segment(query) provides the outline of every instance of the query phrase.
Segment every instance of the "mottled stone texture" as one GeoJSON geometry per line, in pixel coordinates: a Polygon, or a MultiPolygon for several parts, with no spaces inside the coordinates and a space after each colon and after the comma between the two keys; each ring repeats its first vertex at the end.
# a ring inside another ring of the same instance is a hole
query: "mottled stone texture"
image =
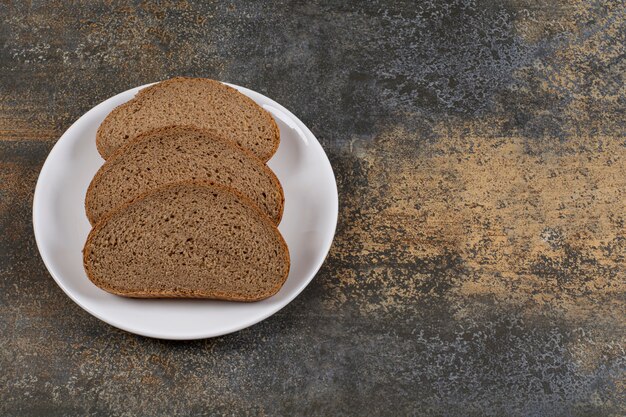
{"type": "Polygon", "coordinates": [[[15,2],[4,0],[0,5],[0,415],[231,415],[618,416],[626,415],[626,228],[626,90],[626,7],[622,1],[497,1],[247,2],[208,4],[189,2],[15,2]],[[31,223],[32,196],[38,172],[49,150],[65,129],[93,105],[122,90],[175,75],[204,76],[237,83],[267,94],[299,115],[321,141],[335,169],[340,195],[340,218],[335,242],[325,266],[307,289],[289,307],[252,328],[217,339],[185,343],[152,340],[116,330],[85,313],[62,293],[48,274],[36,250],[31,223]]]}

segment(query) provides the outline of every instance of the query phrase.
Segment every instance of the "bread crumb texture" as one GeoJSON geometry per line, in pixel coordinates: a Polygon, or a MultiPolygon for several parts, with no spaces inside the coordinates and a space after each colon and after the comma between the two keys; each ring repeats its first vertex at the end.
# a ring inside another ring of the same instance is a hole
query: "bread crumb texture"
{"type": "Polygon", "coordinates": [[[250,301],[266,298],[276,293],[285,281],[289,270],[289,257],[287,248],[279,232],[267,217],[248,203],[225,188],[195,183],[174,184],[153,192],[104,218],[91,232],[84,249],[84,261],[87,274],[96,285],[115,294],[137,297],[192,297],[250,301]]]}
{"type": "Polygon", "coordinates": [[[184,125],[213,130],[222,137],[228,139],[249,150],[264,161],[269,160],[279,146],[279,130],[271,115],[250,99],[233,88],[217,81],[200,78],[187,78],[177,77],[148,87],[138,93],[135,98],[113,110],[102,123],[97,132],[97,144],[98,150],[104,159],[108,159],[124,143],[138,135],[154,129],[171,125],[184,125]]]}
{"type": "Polygon", "coordinates": [[[86,196],[86,212],[91,223],[95,224],[101,216],[118,206],[156,188],[167,184],[189,180],[203,180],[233,188],[254,202],[258,208],[270,217],[275,224],[279,223],[282,216],[284,199],[282,188],[274,173],[260,160],[250,153],[210,132],[187,127],[167,127],[148,132],[125,145],[102,166],[92,181],[86,196]]]}

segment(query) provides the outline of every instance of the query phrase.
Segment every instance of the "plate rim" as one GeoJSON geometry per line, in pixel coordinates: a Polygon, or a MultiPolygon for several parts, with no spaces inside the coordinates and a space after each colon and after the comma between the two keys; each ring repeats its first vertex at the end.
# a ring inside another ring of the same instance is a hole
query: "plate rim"
{"type": "Polygon", "coordinates": [[[194,334],[176,335],[168,335],[148,330],[139,329],[110,319],[104,315],[93,311],[90,306],[80,301],[66,286],[62,278],[58,276],[51,264],[50,256],[42,246],[42,233],[37,214],[43,210],[40,202],[41,190],[46,179],[46,174],[51,168],[55,153],[59,151],[60,145],[71,133],[83,119],[91,113],[95,113],[108,102],[134,91],[133,97],[140,90],[156,83],[150,83],[128,89],[103,100],[84,113],[67,128],[55,143],[49,152],[39,172],[33,196],[32,218],[33,230],[37,248],[40,256],[48,272],[56,283],[71,300],[86,312],[109,325],[127,332],[150,338],[165,340],[196,340],[217,337],[233,333],[254,325],[270,317],[291,303],[310,283],[317,274],[327,258],[333,243],[338,223],[339,201],[336,177],[328,156],[315,136],[305,124],[289,110],[274,100],[256,91],[231,83],[219,81],[236,89],[243,94],[254,100],[252,96],[257,95],[270,102],[294,121],[298,123],[300,128],[310,141],[309,145],[317,146],[322,155],[322,161],[330,171],[333,180],[331,185],[334,202],[333,208],[332,231],[320,247],[324,255],[320,257],[312,271],[292,293],[283,302],[271,307],[268,311],[240,324],[217,331],[201,331],[194,334]]]}

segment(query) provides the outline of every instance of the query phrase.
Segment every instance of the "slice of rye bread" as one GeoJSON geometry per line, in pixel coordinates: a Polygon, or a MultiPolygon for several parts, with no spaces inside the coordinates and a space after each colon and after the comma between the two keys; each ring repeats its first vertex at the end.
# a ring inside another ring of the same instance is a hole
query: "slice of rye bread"
{"type": "Polygon", "coordinates": [[[221,136],[234,142],[253,153],[266,163],[277,150],[280,140],[279,130],[272,116],[252,100],[235,89],[217,81],[208,79],[179,77],[167,80],[141,90],[132,100],[117,107],[107,116],[98,129],[96,137],[97,150],[104,159],[108,159],[122,144],[136,136],[153,129],[172,125],[183,125],[212,130],[221,136]]]}
{"type": "Polygon", "coordinates": [[[137,137],[117,150],[97,172],[87,191],[85,202],[86,214],[92,225],[96,224],[100,217],[117,206],[133,199],[139,195],[166,184],[188,180],[204,180],[231,187],[250,199],[277,224],[280,223],[284,205],[284,196],[282,188],[274,173],[260,160],[251,153],[226,140],[219,138],[213,132],[186,127],[172,126],[151,131],[137,137]]]}
{"type": "Polygon", "coordinates": [[[244,197],[226,187],[196,182],[185,182],[166,186],[148,193],[104,216],[89,234],[83,252],[84,268],[90,280],[101,289],[117,295],[141,298],[206,298],[237,301],[257,301],[271,296],[278,292],[287,278],[290,264],[288,248],[277,228],[270,220],[244,197]]]}

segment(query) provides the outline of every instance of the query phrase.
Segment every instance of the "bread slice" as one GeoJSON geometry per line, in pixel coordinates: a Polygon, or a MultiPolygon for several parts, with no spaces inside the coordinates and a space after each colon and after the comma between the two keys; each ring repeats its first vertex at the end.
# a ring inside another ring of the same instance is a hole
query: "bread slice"
{"type": "Polygon", "coordinates": [[[90,233],[83,250],[84,268],[90,280],[101,289],[117,295],[142,298],[206,298],[239,301],[257,301],[274,295],[283,285],[288,275],[290,263],[288,249],[278,230],[269,219],[242,196],[225,187],[195,182],[188,182],[169,185],[146,194],[104,216],[90,233]]]}
{"type": "Polygon", "coordinates": [[[119,205],[155,188],[170,183],[188,180],[205,180],[231,187],[250,199],[278,225],[281,221],[284,203],[284,196],[281,185],[275,175],[263,162],[247,151],[230,142],[217,137],[214,133],[193,128],[172,126],[151,131],[137,137],[117,150],[100,169],[93,179],[86,194],[85,205],[87,216],[93,226],[102,215],[119,205]]]}
{"type": "Polygon", "coordinates": [[[222,137],[228,139],[249,150],[264,162],[268,161],[278,148],[280,139],[279,129],[271,115],[246,96],[220,82],[208,79],[179,77],[164,81],[140,91],[132,100],[117,107],[107,116],[98,129],[96,139],[97,150],[104,159],[108,159],[122,144],[138,135],[154,129],[171,125],[181,125],[213,130],[222,137]]]}

